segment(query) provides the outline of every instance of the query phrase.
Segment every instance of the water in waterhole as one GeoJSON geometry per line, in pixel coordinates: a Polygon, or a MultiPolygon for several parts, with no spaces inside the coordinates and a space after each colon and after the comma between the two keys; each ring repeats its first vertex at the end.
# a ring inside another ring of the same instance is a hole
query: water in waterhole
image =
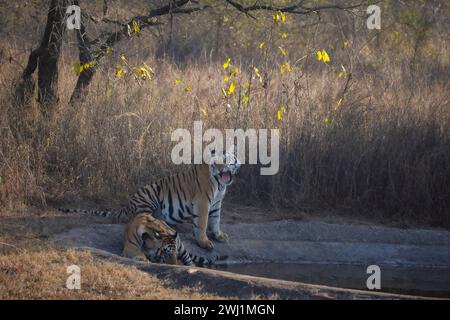
{"type": "MultiPolygon", "coordinates": [[[[220,265],[214,266],[214,269],[247,275],[313,284],[352,289],[367,290],[366,283],[367,279],[370,275],[366,273],[367,266],[359,265],[325,264],[273,263],[252,263],[250,264],[240,264],[220,265]]],[[[432,297],[450,298],[450,268],[428,267],[412,267],[380,266],[381,270],[381,290],[375,290],[382,292],[432,297]]]]}

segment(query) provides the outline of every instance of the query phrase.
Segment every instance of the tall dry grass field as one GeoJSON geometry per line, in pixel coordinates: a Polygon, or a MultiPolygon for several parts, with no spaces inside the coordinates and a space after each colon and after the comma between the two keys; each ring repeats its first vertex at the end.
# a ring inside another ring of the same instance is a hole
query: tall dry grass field
{"type": "Polygon", "coordinates": [[[358,18],[353,26],[345,14],[331,12],[322,16],[319,22],[308,16],[301,20],[290,16],[287,25],[274,24],[270,15],[262,15],[256,23],[242,15],[230,14],[227,21],[209,31],[205,19],[222,19],[222,11],[215,16],[202,13],[175,20],[174,45],[168,49],[161,44],[164,40],[149,34],[121,43],[99,68],[85,102],[74,106],[67,103],[77,78],[70,66],[78,60],[70,39],[66,41],[60,66],[59,92],[60,101],[47,121],[42,115],[35,100],[26,105],[17,105],[13,87],[27,59],[19,32],[3,35],[1,68],[0,81],[0,205],[11,210],[28,206],[64,203],[80,206],[89,201],[110,207],[116,207],[141,185],[181,169],[171,163],[171,132],[178,127],[192,130],[194,120],[202,120],[205,128],[280,128],[280,171],[275,176],[260,176],[258,165],[244,165],[226,200],[253,205],[276,206],[301,209],[326,208],[358,216],[376,216],[382,222],[402,221],[427,226],[450,227],[450,139],[449,42],[443,16],[422,33],[401,23],[398,5],[388,1],[384,4],[391,9],[384,30],[371,32],[364,28],[365,20],[358,18]],[[120,54],[124,54],[129,64],[136,67],[145,63],[154,69],[152,80],[134,80],[132,75],[117,76],[120,54]],[[325,49],[331,58],[331,62],[318,61],[316,52],[325,49]],[[226,70],[222,64],[231,57],[230,65],[226,70]],[[18,63],[8,62],[10,52],[18,63]],[[234,80],[235,88],[230,94],[230,85],[234,80]]]}

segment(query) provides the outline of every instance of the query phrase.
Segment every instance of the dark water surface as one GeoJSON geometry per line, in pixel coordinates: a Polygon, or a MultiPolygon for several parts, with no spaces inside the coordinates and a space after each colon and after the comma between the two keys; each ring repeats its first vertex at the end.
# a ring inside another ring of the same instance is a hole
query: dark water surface
{"type": "MultiPolygon", "coordinates": [[[[322,285],[344,288],[367,290],[366,283],[367,279],[370,275],[366,273],[367,266],[353,265],[307,264],[285,263],[254,263],[250,264],[242,264],[220,265],[213,267],[216,269],[236,273],[248,275],[322,285]]],[[[381,272],[381,292],[404,294],[433,297],[450,298],[450,268],[391,267],[393,266],[380,266],[381,272]]]]}

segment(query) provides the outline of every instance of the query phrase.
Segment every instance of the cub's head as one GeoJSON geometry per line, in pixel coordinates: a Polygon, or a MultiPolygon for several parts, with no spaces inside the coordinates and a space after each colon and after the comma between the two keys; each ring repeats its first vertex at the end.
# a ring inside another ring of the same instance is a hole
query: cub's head
{"type": "Polygon", "coordinates": [[[233,181],[233,177],[237,172],[241,164],[240,163],[237,157],[237,150],[236,145],[233,145],[229,151],[218,152],[214,149],[210,151],[210,155],[209,170],[211,174],[216,177],[219,182],[222,186],[226,186],[230,185],[233,181]]]}
{"type": "Polygon", "coordinates": [[[137,233],[142,241],[142,250],[147,259],[156,263],[165,263],[176,264],[176,246],[177,232],[169,226],[163,221],[155,218],[148,213],[142,213],[135,217],[137,224],[137,233]]]}

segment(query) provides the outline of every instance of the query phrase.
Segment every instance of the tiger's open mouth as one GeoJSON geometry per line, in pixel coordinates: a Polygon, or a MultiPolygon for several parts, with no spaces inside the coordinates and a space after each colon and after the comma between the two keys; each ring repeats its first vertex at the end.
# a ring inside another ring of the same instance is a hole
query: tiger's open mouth
{"type": "Polygon", "coordinates": [[[222,171],[222,172],[219,173],[219,179],[220,183],[224,185],[228,185],[232,183],[232,180],[233,178],[231,173],[227,171],[227,172],[222,171]]]}

